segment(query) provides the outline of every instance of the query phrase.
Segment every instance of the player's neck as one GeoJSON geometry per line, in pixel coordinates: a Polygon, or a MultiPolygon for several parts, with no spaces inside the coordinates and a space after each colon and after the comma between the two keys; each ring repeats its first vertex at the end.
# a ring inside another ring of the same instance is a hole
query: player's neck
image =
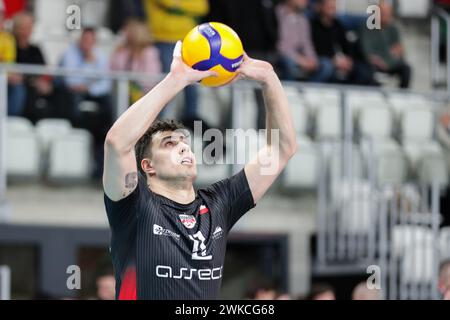
{"type": "Polygon", "coordinates": [[[178,203],[183,204],[188,204],[195,200],[195,191],[191,182],[189,181],[168,181],[157,179],[148,179],[148,186],[152,192],[161,195],[178,203]]]}

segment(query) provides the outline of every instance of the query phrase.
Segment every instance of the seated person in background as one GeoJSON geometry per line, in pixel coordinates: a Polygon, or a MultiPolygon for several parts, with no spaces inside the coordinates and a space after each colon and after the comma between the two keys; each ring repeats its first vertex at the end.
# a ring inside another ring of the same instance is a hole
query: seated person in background
{"type": "MultiPolygon", "coordinates": [[[[112,124],[113,118],[112,106],[110,94],[111,88],[111,82],[107,79],[96,79],[77,76],[72,76],[63,78],[66,89],[69,91],[72,102],[70,105],[71,110],[69,116],[74,126],[85,128],[91,132],[94,138],[96,167],[94,171],[94,177],[100,177],[102,173],[103,161],[103,145],[106,134],[109,128],[112,124]],[[80,103],[84,101],[90,101],[95,103],[99,110],[88,115],[82,115],[80,108],[80,103]]],[[[61,67],[72,69],[105,71],[109,71],[109,65],[107,57],[96,48],[96,31],[92,28],[85,28],[82,33],[79,42],[68,49],[61,60],[61,67]]]]}
{"type": "Polygon", "coordinates": [[[363,85],[374,85],[373,73],[369,65],[352,57],[352,51],[350,42],[346,39],[346,31],[343,26],[336,17],[336,0],[316,0],[316,5],[317,13],[311,21],[312,37],[315,49],[320,59],[328,61],[334,68],[333,82],[349,83],[363,85]]]}
{"type": "Polygon", "coordinates": [[[354,289],[352,293],[352,300],[381,300],[381,293],[379,289],[369,289],[367,286],[366,282],[360,282],[354,289]]]}
{"type": "MultiPolygon", "coordinates": [[[[23,115],[29,118],[31,121],[36,122],[47,110],[51,109],[51,96],[53,92],[52,78],[44,75],[40,76],[32,76],[19,74],[15,73],[8,76],[8,82],[9,86],[8,91],[11,95],[11,99],[8,100],[8,109],[15,115],[23,115]]],[[[13,24],[13,32],[16,43],[16,58],[15,62],[19,64],[24,64],[45,65],[45,61],[42,53],[39,47],[30,43],[30,39],[33,31],[34,23],[34,19],[32,15],[28,13],[19,13],[14,17],[13,24]]]]}
{"type": "MultiPolygon", "coordinates": [[[[117,48],[111,59],[111,70],[116,71],[126,71],[144,73],[151,75],[157,75],[161,73],[162,69],[160,61],[158,49],[154,46],[146,24],[138,20],[133,19],[128,21],[124,28],[125,42],[117,48]]],[[[137,101],[157,83],[157,79],[142,81],[131,81],[130,86],[130,99],[131,104],[137,101]]]]}
{"type": "Polygon", "coordinates": [[[280,69],[283,80],[293,80],[304,79],[316,82],[327,82],[331,80],[334,72],[334,68],[330,61],[326,59],[319,60],[315,51],[311,38],[311,33],[309,21],[304,12],[308,4],[309,0],[285,0],[285,2],[277,6],[276,10],[279,26],[279,34],[278,49],[280,56],[280,69]]]}
{"type": "Polygon", "coordinates": [[[411,74],[411,68],[404,59],[404,48],[401,43],[400,33],[394,21],[392,6],[386,1],[380,1],[381,29],[369,29],[364,25],[361,30],[360,35],[360,41],[363,53],[376,71],[398,76],[400,80],[399,85],[400,88],[408,88],[410,84],[411,74]]]}
{"type": "MultiPolygon", "coordinates": [[[[69,90],[74,101],[71,114],[71,120],[77,125],[79,124],[81,115],[79,108],[79,103],[86,100],[96,102],[107,117],[111,118],[110,98],[111,84],[110,80],[102,79],[87,78],[78,76],[72,76],[70,77],[65,77],[63,81],[68,90],[69,90]]],[[[107,57],[96,49],[96,31],[92,28],[85,28],[82,32],[79,42],[71,47],[65,52],[61,61],[61,67],[65,68],[96,71],[108,71],[109,67],[107,57]]]]}

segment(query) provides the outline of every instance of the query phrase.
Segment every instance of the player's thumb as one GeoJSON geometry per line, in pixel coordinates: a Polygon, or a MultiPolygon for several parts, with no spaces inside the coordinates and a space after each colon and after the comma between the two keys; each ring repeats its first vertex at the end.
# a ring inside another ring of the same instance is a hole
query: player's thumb
{"type": "Polygon", "coordinates": [[[181,41],[177,41],[177,42],[174,48],[173,55],[174,59],[177,58],[181,58],[182,54],[182,43],[181,41]]]}

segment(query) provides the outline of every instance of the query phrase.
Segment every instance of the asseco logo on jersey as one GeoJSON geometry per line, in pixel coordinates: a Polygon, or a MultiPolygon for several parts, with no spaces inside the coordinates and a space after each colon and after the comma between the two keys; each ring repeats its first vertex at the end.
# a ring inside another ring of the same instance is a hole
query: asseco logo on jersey
{"type": "Polygon", "coordinates": [[[191,229],[195,226],[196,222],[196,220],[194,216],[190,215],[180,214],[182,215],[179,215],[180,220],[186,228],[191,229]]]}

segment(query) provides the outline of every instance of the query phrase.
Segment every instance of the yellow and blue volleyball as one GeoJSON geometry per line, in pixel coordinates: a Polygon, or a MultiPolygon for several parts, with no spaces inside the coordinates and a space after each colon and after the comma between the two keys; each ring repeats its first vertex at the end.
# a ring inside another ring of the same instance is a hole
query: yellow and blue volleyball
{"type": "Polygon", "coordinates": [[[206,86],[215,87],[224,85],[232,81],[236,75],[236,71],[242,63],[244,58],[244,52],[242,43],[236,32],[231,28],[224,24],[215,22],[209,22],[197,26],[189,32],[183,40],[182,51],[182,58],[185,63],[194,69],[202,71],[212,70],[216,72],[219,76],[205,78],[200,82],[206,86]]]}

